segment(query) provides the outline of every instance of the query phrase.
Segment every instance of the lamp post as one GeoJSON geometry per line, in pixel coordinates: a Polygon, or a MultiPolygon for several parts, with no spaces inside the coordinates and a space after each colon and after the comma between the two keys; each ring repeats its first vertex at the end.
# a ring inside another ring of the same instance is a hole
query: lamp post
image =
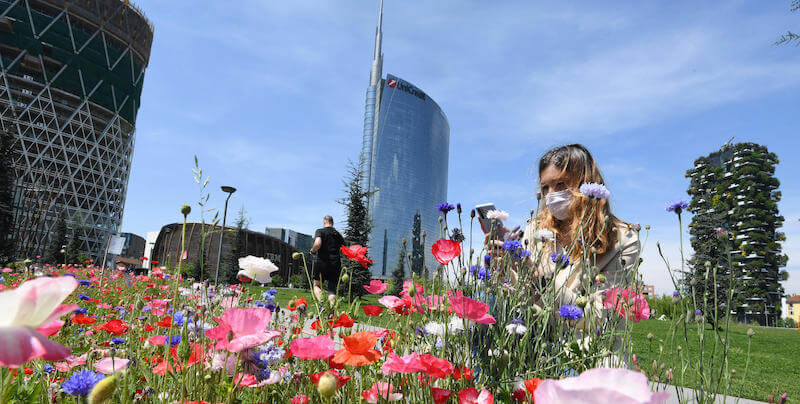
{"type": "Polygon", "coordinates": [[[236,190],[236,188],[229,186],[221,186],[222,191],[228,194],[226,199],[223,217],[223,221],[222,232],[221,231],[220,236],[218,252],[215,275],[215,287],[218,283],[219,270],[221,259],[221,253],[223,242],[224,233],[226,226],[226,219],[228,203],[229,199],[236,190]]]}

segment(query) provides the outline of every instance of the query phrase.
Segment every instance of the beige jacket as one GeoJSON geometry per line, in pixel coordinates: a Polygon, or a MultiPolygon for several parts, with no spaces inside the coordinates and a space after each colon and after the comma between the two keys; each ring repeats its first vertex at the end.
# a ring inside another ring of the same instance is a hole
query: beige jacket
{"type": "MultiPolygon", "coordinates": [[[[602,303],[600,294],[609,288],[625,288],[635,283],[635,268],[640,255],[640,245],[638,233],[631,226],[623,225],[618,227],[618,241],[604,253],[594,257],[593,265],[599,267],[599,274],[605,275],[606,281],[602,287],[592,297],[599,298],[602,303]]],[[[555,285],[561,297],[561,304],[572,304],[584,291],[580,280],[586,269],[574,263],[570,263],[569,267],[558,271],[555,281],[555,285]]],[[[535,239],[536,226],[535,221],[530,220],[526,227],[522,241],[533,255],[535,249],[537,254],[544,247],[547,254],[539,261],[545,274],[552,274],[556,270],[555,265],[550,258],[551,252],[564,253],[564,247],[559,245],[554,241],[545,242],[535,239]]]]}

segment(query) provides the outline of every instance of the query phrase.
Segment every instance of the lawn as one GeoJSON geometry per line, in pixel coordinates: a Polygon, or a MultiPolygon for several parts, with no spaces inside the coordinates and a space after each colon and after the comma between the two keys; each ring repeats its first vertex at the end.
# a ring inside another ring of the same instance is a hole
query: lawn
{"type": "MultiPolygon", "coordinates": [[[[776,398],[786,391],[791,398],[800,397],[800,371],[796,362],[800,355],[800,331],[793,329],[772,328],[734,324],[728,329],[729,349],[729,367],[736,371],[728,394],[767,402],[768,395],[773,394],[776,398]],[[748,346],[747,332],[750,327],[755,331],[750,348],[750,361],[745,375],[748,346]]],[[[634,347],[641,368],[650,369],[654,360],[674,369],[680,368],[680,359],[672,355],[662,355],[659,359],[659,346],[661,342],[668,339],[672,322],[652,320],[646,320],[634,325],[632,334],[634,347]],[[652,333],[654,337],[651,343],[647,338],[648,333],[652,333]]],[[[675,345],[681,345],[687,357],[696,358],[699,353],[697,326],[693,325],[688,330],[688,344],[683,340],[682,330],[676,338],[675,345]]],[[[706,356],[713,350],[713,329],[706,324],[705,332],[706,346],[704,350],[706,356]]],[[[699,378],[690,368],[687,372],[687,379],[677,383],[690,387],[697,387],[699,378]]],[[[676,381],[679,373],[675,371],[676,381]]]]}

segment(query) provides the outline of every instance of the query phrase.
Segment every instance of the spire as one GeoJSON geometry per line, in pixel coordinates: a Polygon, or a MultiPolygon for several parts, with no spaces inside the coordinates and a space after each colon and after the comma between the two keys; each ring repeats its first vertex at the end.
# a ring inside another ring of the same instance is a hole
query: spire
{"type": "Polygon", "coordinates": [[[376,28],[375,45],[374,56],[370,76],[370,86],[376,86],[380,81],[382,74],[382,51],[381,47],[382,43],[382,22],[383,4],[383,0],[380,0],[378,19],[378,23],[376,28]]]}

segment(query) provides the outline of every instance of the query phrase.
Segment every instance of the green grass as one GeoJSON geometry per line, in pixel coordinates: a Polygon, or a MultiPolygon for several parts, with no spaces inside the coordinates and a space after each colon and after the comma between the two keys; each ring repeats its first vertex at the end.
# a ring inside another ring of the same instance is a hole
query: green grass
{"type": "MultiPolygon", "coordinates": [[[[800,397],[800,375],[797,364],[800,357],[800,332],[795,329],[783,329],[733,324],[728,329],[729,350],[728,357],[729,369],[735,369],[728,394],[765,402],[771,393],[776,397],[785,392],[791,397],[800,397]],[[748,340],[747,331],[751,327],[755,332],[751,342],[749,364],[747,364],[748,348],[748,340]]],[[[637,355],[639,366],[651,375],[653,360],[658,361],[658,365],[665,364],[667,368],[675,369],[675,383],[689,387],[698,387],[700,378],[691,365],[686,371],[685,378],[681,381],[678,369],[682,368],[682,361],[675,351],[669,348],[672,322],[668,321],[647,320],[634,325],[632,333],[634,352],[637,355]],[[659,345],[664,345],[664,354],[659,355],[659,345]],[[648,333],[652,333],[654,337],[651,343],[647,338],[648,333]]],[[[684,340],[682,327],[676,334],[674,344],[682,346],[684,361],[692,360],[695,366],[699,356],[698,329],[696,325],[687,327],[688,343],[684,340]]],[[[714,338],[714,330],[706,323],[704,355],[708,359],[713,352],[714,338]]],[[[722,386],[719,392],[724,392],[726,386],[722,386]]],[[[720,336],[725,337],[723,330],[720,336]]],[[[717,357],[720,351],[718,346],[717,357]]]]}

